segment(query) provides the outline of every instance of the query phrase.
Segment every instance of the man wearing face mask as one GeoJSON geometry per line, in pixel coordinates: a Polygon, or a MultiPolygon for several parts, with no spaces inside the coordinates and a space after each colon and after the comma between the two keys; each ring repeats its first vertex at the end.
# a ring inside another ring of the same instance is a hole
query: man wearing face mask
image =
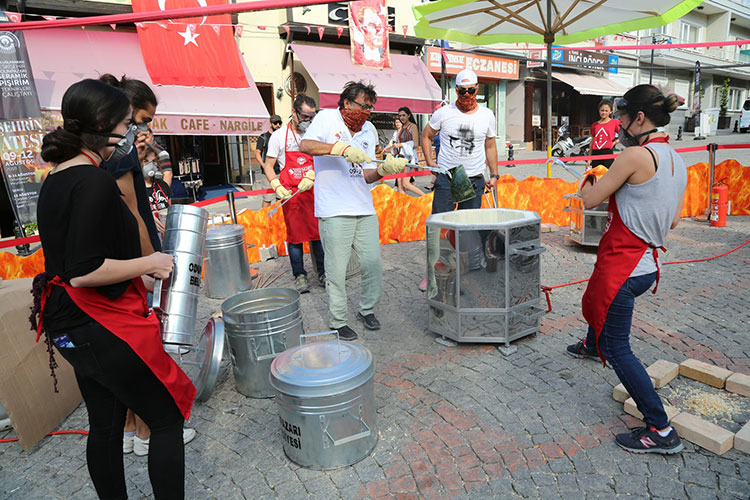
{"type": "Polygon", "coordinates": [[[315,177],[312,156],[300,152],[299,142],[316,114],[316,104],[313,99],[300,93],[293,102],[293,112],[290,122],[273,133],[269,139],[265,162],[263,168],[266,177],[279,199],[288,200],[292,195],[292,190],[296,188],[301,192],[282,206],[287,232],[287,243],[292,271],[295,278],[295,287],[299,293],[309,292],[309,282],[303,261],[303,242],[309,242],[312,257],[315,259],[319,283],[325,287],[324,251],[320,239],[318,224],[314,211],[314,194],[312,189],[315,177]],[[278,179],[274,169],[277,162],[281,170],[278,179]]]}
{"type": "Polygon", "coordinates": [[[359,335],[347,325],[346,271],[352,248],[357,255],[362,272],[362,287],[358,318],[368,330],[376,330],[381,327],[373,312],[382,294],[382,264],[380,255],[378,221],[368,185],[386,176],[402,171],[408,160],[388,155],[383,163],[377,166],[372,162],[378,137],[375,127],[367,120],[377,99],[374,85],[353,81],[347,83],[341,94],[337,110],[321,110],[315,117],[300,144],[300,151],[314,156],[315,174],[315,214],[319,221],[319,228],[325,254],[330,327],[338,331],[341,340],[355,340],[359,335]]]}
{"type": "MultiPolygon", "coordinates": [[[[266,162],[268,148],[271,135],[282,127],[282,118],[278,115],[274,114],[270,118],[269,130],[259,136],[256,143],[255,156],[256,160],[261,166],[265,174],[264,166],[266,162]]],[[[262,195],[262,208],[267,208],[277,199],[274,193],[262,195]]],[[[261,177],[258,189],[269,189],[270,187],[265,177],[261,177]]],[[[277,176],[280,172],[280,167],[277,161],[273,166],[273,171],[277,176]]]]}

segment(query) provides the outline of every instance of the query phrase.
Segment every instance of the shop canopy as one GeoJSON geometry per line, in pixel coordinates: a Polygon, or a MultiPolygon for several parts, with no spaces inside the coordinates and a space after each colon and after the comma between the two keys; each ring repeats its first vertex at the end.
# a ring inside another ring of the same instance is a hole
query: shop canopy
{"type": "Polygon", "coordinates": [[[119,78],[125,76],[143,81],[152,87],[159,102],[156,116],[150,125],[156,134],[183,135],[260,135],[267,126],[269,114],[247,68],[245,70],[250,87],[242,89],[172,86],[153,85],[145,66],[137,34],[131,33],[73,29],[50,29],[26,32],[25,36],[34,79],[43,113],[54,121],[59,120],[62,97],[70,85],[85,78],[98,78],[101,74],[110,73],[119,78]]]}
{"type": "Polygon", "coordinates": [[[582,95],[609,96],[622,96],[628,89],[616,82],[605,77],[588,74],[562,72],[552,71],[553,78],[571,86],[582,95]]]}
{"type": "Polygon", "coordinates": [[[319,89],[319,107],[324,108],[336,108],[341,91],[347,82],[361,80],[374,84],[378,98],[374,110],[381,112],[396,112],[399,107],[406,106],[414,113],[432,113],[441,100],[441,89],[420,58],[416,56],[396,54],[391,54],[392,68],[380,70],[355,66],[351,63],[350,50],[346,48],[335,48],[306,45],[293,44],[292,48],[319,89]]]}

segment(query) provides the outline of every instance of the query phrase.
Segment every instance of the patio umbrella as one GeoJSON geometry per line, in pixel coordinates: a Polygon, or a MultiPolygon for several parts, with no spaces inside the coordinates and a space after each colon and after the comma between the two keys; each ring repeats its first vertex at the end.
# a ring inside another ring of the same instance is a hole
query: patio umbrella
{"type": "Polygon", "coordinates": [[[551,60],[552,43],[571,44],[610,34],[647,29],[667,24],[683,16],[700,4],[703,0],[440,0],[435,2],[414,6],[413,10],[416,18],[415,33],[420,37],[454,41],[481,46],[498,43],[545,43],[547,48],[547,139],[548,155],[551,148],[552,83],[551,60]]]}

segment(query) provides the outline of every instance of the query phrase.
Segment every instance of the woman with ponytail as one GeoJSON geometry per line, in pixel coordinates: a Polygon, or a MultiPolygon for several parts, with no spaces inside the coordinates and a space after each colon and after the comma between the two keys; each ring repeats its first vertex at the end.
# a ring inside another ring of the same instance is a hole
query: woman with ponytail
{"type": "Polygon", "coordinates": [[[159,321],[146,305],[146,283],[153,287],[153,278],[169,278],[173,265],[173,257],[157,252],[142,257],[136,220],[122,199],[115,180],[100,165],[124,144],[124,138],[131,116],[130,102],[122,91],[95,80],[84,80],[71,86],[62,98],[63,126],[44,136],[42,158],[55,165],[40,189],[37,212],[39,231],[45,258],[45,271],[34,279],[34,304],[31,321],[38,337],[45,333],[52,358],[52,344],[73,367],[89,415],[89,432],[87,444],[87,464],[97,495],[103,499],[127,499],[122,453],[122,431],[127,407],[134,409],[151,428],[152,436],[149,471],[155,499],[182,499],[184,495],[184,449],[182,431],[184,421],[189,415],[195,391],[189,379],[162,348],[159,321]]]}
{"type": "Polygon", "coordinates": [[[616,444],[630,452],[670,454],[681,452],[683,447],[676,430],[670,426],[662,404],[645,369],[632,352],[629,340],[635,298],[646,292],[655,283],[654,294],[658,286],[660,271],[657,251],[663,247],[668,232],[678,225],[683,206],[687,177],[686,165],[669,144],[664,128],[670,121],[670,115],[677,107],[677,97],[673,94],[666,94],[653,85],[639,85],[628,91],[623,98],[615,99],[615,115],[622,121],[620,139],[626,148],[600,180],[591,174],[582,181],[580,194],[588,210],[609,199],[609,214],[607,226],[599,245],[595,267],[582,300],[583,315],[589,325],[586,339],[568,347],[567,352],[576,358],[591,357],[609,361],[643,416],[646,425],[616,436],[616,444]]]}

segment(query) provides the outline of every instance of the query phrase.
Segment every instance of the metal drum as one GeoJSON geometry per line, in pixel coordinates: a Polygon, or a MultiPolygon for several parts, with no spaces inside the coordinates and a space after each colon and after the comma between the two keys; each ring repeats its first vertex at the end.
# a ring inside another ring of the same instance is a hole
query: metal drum
{"type": "Polygon", "coordinates": [[[362,460],[372,452],[377,442],[377,433],[373,385],[373,378],[375,370],[373,358],[369,350],[360,344],[334,341],[312,343],[293,348],[278,356],[271,365],[270,382],[275,390],[283,440],[283,448],[288,458],[303,467],[320,470],[333,469],[350,465],[362,460]]]}
{"type": "Polygon", "coordinates": [[[168,210],[166,222],[166,230],[163,242],[163,252],[174,256],[175,260],[173,272],[167,280],[156,280],[154,288],[154,298],[153,307],[161,319],[162,325],[162,341],[168,344],[192,345],[196,319],[201,280],[201,274],[208,218],[208,211],[202,208],[188,205],[171,205],[168,210]]]}
{"type": "Polygon", "coordinates": [[[206,243],[205,276],[207,293],[208,297],[224,299],[251,288],[251,277],[245,239],[245,227],[238,224],[222,224],[209,227],[206,234],[206,243]]]}
{"type": "Polygon", "coordinates": [[[225,334],[229,347],[237,391],[246,396],[257,398],[273,397],[274,393],[268,379],[271,363],[275,357],[289,348],[299,345],[299,338],[303,331],[302,315],[300,308],[300,295],[296,290],[284,288],[264,288],[240,293],[224,301],[221,306],[225,325],[225,334]]]}

